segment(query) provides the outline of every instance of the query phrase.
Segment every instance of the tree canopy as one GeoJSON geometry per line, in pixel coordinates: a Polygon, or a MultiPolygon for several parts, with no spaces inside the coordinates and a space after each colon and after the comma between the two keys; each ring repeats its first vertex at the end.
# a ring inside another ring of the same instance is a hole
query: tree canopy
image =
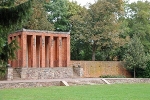
{"type": "Polygon", "coordinates": [[[50,2],[45,5],[46,10],[49,14],[48,19],[52,24],[54,24],[55,31],[64,31],[66,32],[70,30],[70,26],[68,18],[68,10],[69,6],[67,5],[69,1],[67,0],[51,0],[50,2]]]}
{"type": "Polygon", "coordinates": [[[0,20],[1,18],[0,23],[0,65],[4,65],[4,67],[7,63],[8,59],[15,58],[15,51],[18,47],[18,46],[15,40],[13,41],[9,44],[8,45],[7,38],[7,37],[9,33],[17,30],[22,28],[22,27],[29,17],[30,13],[31,5],[31,0],[25,1],[20,4],[19,4],[14,0],[1,0],[0,3],[0,20]]]}
{"type": "Polygon", "coordinates": [[[129,70],[134,70],[134,77],[136,77],[136,76],[135,72],[136,74],[136,69],[139,68],[144,68],[142,69],[146,68],[146,64],[147,60],[148,60],[146,55],[144,51],[144,47],[141,42],[139,38],[135,35],[134,35],[130,42],[128,44],[125,55],[124,54],[124,59],[126,64],[126,68],[131,69],[129,70]]]}
{"type": "Polygon", "coordinates": [[[24,28],[28,29],[39,30],[48,30],[50,31],[54,30],[54,25],[49,22],[48,19],[48,13],[46,12],[45,3],[50,2],[50,0],[32,0],[32,4],[31,9],[32,7],[31,11],[31,15],[28,21],[24,27],[24,28]]]}

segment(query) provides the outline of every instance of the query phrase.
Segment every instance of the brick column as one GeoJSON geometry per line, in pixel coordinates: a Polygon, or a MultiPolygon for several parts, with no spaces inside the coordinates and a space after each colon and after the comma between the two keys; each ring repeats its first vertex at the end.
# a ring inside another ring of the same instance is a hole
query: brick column
{"type": "MultiPolygon", "coordinates": [[[[12,59],[12,63],[11,64],[13,65],[10,65],[14,68],[15,67],[16,59],[12,59]]],[[[12,42],[14,39],[14,35],[12,35],[12,42]]],[[[15,54],[16,56],[16,51],[15,54]]]]}
{"type": "Polygon", "coordinates": [[[22,61],[21,54],[21,36],[19,34],[17,38],[18,40],[19,48],[17,52],[18,54],[18,67],[21,67],[21,59],[22,61]]]}
{"type": "MultiPolygon", "coordinates": [[[[11,37],[8,37],[8,44],[10,44],[12,40],[11,41],[11,37]]],[[[12,62],[9,58],[8,63],[8,65],[9,63],[11,67],[12,66],[12,62]]]]}
{"type": "Polygon", "coordinates": [[[40,41],[40,45],[41,43],[40,48],[40,56],[41,66],[39,67],[45,67],[45,37],[46,36],[42,35],[40,41]]]}
{"type": "Polygon", "coordinates": [[[27,60],[26,62],[27,58],[27,54],[26,56],[27,48],[26,49],[27,45],[27,37],[25,33],[23,32],[21,36],[21,38],[22,42],[21,45],[22,49],[21,47],[22,55],[22,67],[27,67],[27,60]]]}
{"type": "Polygon", "coordinates": [[[31,47],[32,51],[31,49],[32,53],[31,52],[32,56],[31,54],[32,63],[32,67],[35,67],[33,68],[37,67],[36,64],[36,35],[33,35],[31,39],[31,47]]]}
{"type": "Polygon", "coordinates": [[[49,55],[50,59],[50,62],[49,60],[50,64],[50,67],[54,67],[53,61],[54,63],[53,52],[53,48],[54,44],[53,41],[54,43],[53,36],[50,36],[50,57],[49,55]]]}
{"type": "Polygon", "coordinates": [[[58,47],[58,67],[62,67],[62,37],[59,37],[58,39],[58,43],[57,41],[58,45],[57,44],[58,47]]]}
{"type": "Polygon", "coordinates": [[[66,50],[67,54],[67,56],[66,54],[67,58],[67,68],[69,66],[70,60],[70,36],[71,35],[67,36],[67,52],[66,50]]]}

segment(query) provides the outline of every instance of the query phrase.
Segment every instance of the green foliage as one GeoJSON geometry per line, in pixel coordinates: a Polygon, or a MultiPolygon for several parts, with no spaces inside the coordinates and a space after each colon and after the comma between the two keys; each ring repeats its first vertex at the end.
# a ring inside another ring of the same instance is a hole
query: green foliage
{"type": "Polygon", "coordinates": [[[19,29],[21,29],[25,22],[28,18],[30,14],[31,4],[31,0],[26,1],[18,5],[16,5],[16,1],[14,0],[2,0],[0,3],[0,20],[1,18],[0,23],[0,66],[5,67],[6,67],[8,60],[9,59],[14,59],[15,57],[15,52],[18,48],[18,46],[15,40],[13,40],[9,45],[7,41],[8,34],[15,31],[19,29]]]}
{"type": "Polygon", "coordinates": [[[139,38],[135,35],[134,35],[130,42],[128,44],[126,52],[124,56],[125,64],[126,62],[126,68],[130,70],[134,70],[134,76],[135,78],[136,68],[144,68],[142,69],[146,68],[146,64],[147,60],[148,60],[146,55],[144,51],[144,48],[139,38]]]}
{"type": "MultiPolygon", "coordinates": [[[[5,39],[6,37],[7,39],[7,35],[5,35],[13,31],[20,29],[24,23],[28,18],[30,13],[29,14],[31,5],[31,0],[29,0],[21,4],[16,6],[14,5],[8,6],[6,5],[0,6],[0,20],[1,18],[0,23],[0,34],[4,36],[6,36],[5,39]]],[[[10,1],[12,0],[7,0],[10,1]]]]}
{"type": "Polygon", "coordinates": [[[31,15],[28,21],[24,27],[24,28],[28,29],[39,30],[47,30],[51,31],[54,30],[54,25],[52,24],[48,21],[48,16],[47,18],[48,14],[46,11],[45,6],[44,8],[45,3],[49,1],[50,0],[32,0],[32,4],[31,9],[32,7],[31,14],[31,15]]]}
{"type": "Polygon", "coordinates": [[[139,2],[135,2],[127,5],[126,10],[126,20],[128,23],[129,32],[129,36],[132,37],[133,35],[134,34],[135,34],[141,38],[141,41],[144,46],[144,48],[145,52],[149,52],[150,48],[150,22],[149,17],[150,19],[150,2],[146,1],[137,1],[139,2]]]}
{"type": "Polygon", "coordinates": [[[5,67],[0,66],[0,80],[5,80],[6,78],[6,74],[7,68],[5,67]]]}
{"type": "Polygon", "coordinates": [[[80,32],[76,33],[77,37],[83,41],[87,42],[91,46],[92,54],[92,60],[96,60],[95,57],[97,50],[101,50],[104,48],[111,48],[115,46],[115,42],[113,39],[118,37],[119,28],[120,26],[120,22],[117,20],[120,15],[122,11],[122,6],[121,6],[123,2],[119,0],[115,0],[115,2],[113,2],[109,0],[98,0],[98,1],[89,7],[89,9],[82,14],[84,16],[77,16],[76,19],[78,18],[77,22],[74,24],[76,24],[76,28],[80,32]]]}
{"type": "Polygon", "coordinates": [[[15,0],[1,0],[0,2],[0,6],[10,6],[14,5],[15,0]]]}
{"type": "Polygon", "coordinates": [[[138,68],[137,71],[137,77],[140,78],[150,78],[150,62],[149,60],[146,64],[146,68],[144,69],[138,68]]]}
{"type": "Polygon", "coordinates": [[[70,1],[66,0],[51,0],[49,4],[48,2],[45,6],[46,10],[49,14],[48,19],[50,22],[54,24],[55,31],[63,31],[67,32],[70,31],[70,27],[71,27],[69,22],[68,15],[68,7],[69,9],[68,2],[70,1]]]}
{"type": "Polygon", "coordinates": [[[102,75],[104,76],[100,76],[100,78],[127,78],[125,76],[117,75],[102,75]]]}

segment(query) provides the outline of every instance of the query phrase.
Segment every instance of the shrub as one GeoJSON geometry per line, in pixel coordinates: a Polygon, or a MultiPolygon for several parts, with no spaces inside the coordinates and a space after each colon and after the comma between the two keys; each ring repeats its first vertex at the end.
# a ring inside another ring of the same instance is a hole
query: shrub
{"type": "Polygon", "coordinates": [[[0,67],[0,80],[2,80],[6,79],[6,71],[7,73],[6,67],[0,67]]]}
{"type": "Polygon", "coordinates": [[[125,76],[121,75],[104,75],[100,76],[100,78],[127,78],[125,76]]]}

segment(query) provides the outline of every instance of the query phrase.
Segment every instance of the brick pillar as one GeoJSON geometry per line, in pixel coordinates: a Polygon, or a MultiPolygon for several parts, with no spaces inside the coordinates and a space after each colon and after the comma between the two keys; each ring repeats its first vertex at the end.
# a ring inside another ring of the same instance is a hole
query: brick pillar
{"type": "MultiPolygon", "coordinates": [[[[8,37],[8,44],[10,44],[12,40],[10,39],[13,37],[8,37]]],[[[12,66],[12,62],[9,58],[8,63],[8,65],[9,63],[11,67],[12,66]]]]}
{"type": "Polygon", "coordinates": [[[69,66],[70,60],[70,34],[67,38],[67,52],[66,50],[67,54],[67,68],[69,66]]]}
{"type": "Polygon", "coordinates": [[[17,39],[18,37],[18,42],[19,48],[17,54],[18,52],[18,67],[21,67],[21,58],[22,60],[21,55],[21,36],[19,34],[18,36],[17,39]]]}
{"type": "Polygon", "coordinates": [[[36,64],[36,35],[33,35],[31,39],[31,48],[32,54],[31,52],[32,56],[31,54],[32,63],[32,67],[35,67],[33,68],[37,67],[36,64]]]}
{"type": "Polygon", "coordinates": [[[57,47],[58,45],[58,67],[62,67],[62,37],[60,37],[56,40],[58,40],[57,44],[58,43],[57,47]]]}
{"type": "Polygon", "coordinates": [[[50,67],[54,67],[53,61],[54,63],[53,52],[53,48],[54,44],[53,41],[54,43],[53,36],[50,36],[50,57],[49,55],[50,59],[50,62],[49,60],[50,64],[50,67]]]}
{"type": "MultiPolygon", "coordinates": [[[[11,66],[14,68],[15,67],[15,63],[16,59],[12,59],[11,65],[12,64],[11,66]]],[[[14,40],[14,36],[12,36],[12,42],[14,40]]]]}
{"type": "Polygon", "coordinates": [[[40,56],[41,66],[39,67],[45,67],[45,37],[46,36],[42,35],[40,41],[40,56]]]}
{"type": "Polygon", "coordinates": [[[27,36],[28,35],[24,34],[24,31],[21,36],[22,43],[21,44],[22,58],[22,67],[27,67],[27,58],[25,57],[27,57],[26,53],[27,51],[27,47],[26,49],[27,45],[27,36]]]}

